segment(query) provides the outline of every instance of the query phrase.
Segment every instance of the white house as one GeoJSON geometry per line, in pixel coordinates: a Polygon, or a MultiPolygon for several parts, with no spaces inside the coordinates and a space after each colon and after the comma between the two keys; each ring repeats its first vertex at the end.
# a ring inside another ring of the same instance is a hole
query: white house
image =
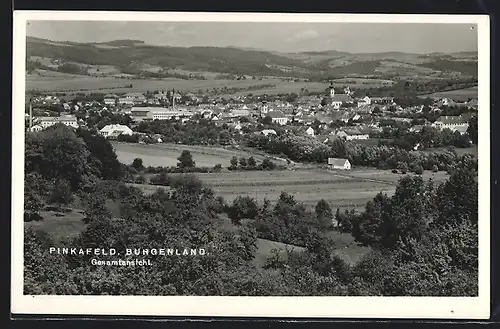
{"type": "Polygon", "coordinates": [[[38,125],[35,125],[31,127],[31,131],[34,132],[38,132],[44,129],[42,127],[38,125]]]}
{"type": "Polygon", "coordinates": [[[358,101],[357,106],[360,107],[364,106],[371,105],[371,101],[370,97],[366,96],[365,97],[358,101]]]}
{"type": "Polygon", "coordinates": [[[131,135],[134,133],[133,132],[129,127],[124,125],[115,124],[113,125],[108,125],[104,127],[100,130],[101,135],[107,138],[112,138],[117,137],[120,135],[131,135]]]}
{"type": "Polygon", "coordinates": [[[306,130],[306,134],[311,135],[309,136],[314,136],[315,134],[315,132],[313,128],[311,127],[310,127],[306,130]]]}
{"type": "Polygon", "coordinates": [[[334,169],[349,170],[351,169],[351,165],[349,161],[350,160],[345,159],[335,158],[328,158],[328,165],[332,167],[334,169]]]}

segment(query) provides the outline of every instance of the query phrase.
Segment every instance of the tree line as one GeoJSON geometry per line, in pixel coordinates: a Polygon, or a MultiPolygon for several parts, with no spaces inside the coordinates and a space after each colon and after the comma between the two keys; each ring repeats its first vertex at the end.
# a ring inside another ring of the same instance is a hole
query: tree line
{"type": "Polygon", "coordinates": [[[460,159],[460,157],[453,148],[441,151],[428,152],[409,150],[396,146],[380,145],[367,145],[359,144],[341,139],[336,139],[325,144],[310,136],[301,135],[297,135],[290,133],[285,133],[275,136],[251,135],[245,141],[249,147],[253,147],[275,155],[286,157],[293,161],[326,164],[329,158],[344,158],[349,160],[351,164],[355,166],[372,167],[380,169],[400,169],[401,166],[405,166],[414,171],[421,167],[424,170],[433,170],[434,166],[437,166],[438,170],[447,170],[455,165],[460,159]]]}

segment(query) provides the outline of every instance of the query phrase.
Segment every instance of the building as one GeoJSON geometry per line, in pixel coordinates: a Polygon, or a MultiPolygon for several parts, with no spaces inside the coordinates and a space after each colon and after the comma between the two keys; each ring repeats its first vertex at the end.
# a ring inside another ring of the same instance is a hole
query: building
{"type": "Polygon", "coordinates": [[[33,120],[34,123],[44,129],[48,127],[52,126],[56,124],[61,123],[69,127],[76,128],[78,128],[78,121],[76,117],[72,115],[62,115],[64,116],[54,117],[35,117],[33,120]]]}
{"type": "Polygon", "coordinates": [[[143,103],[147,101],[146,97],[143,94],[139,93],[128,93],[119,98],[118,102],[121,104],[126,105],[131,105],[143,103]]]}
{"type": "Polygon", "coordinates": [[[311,127],[310,127],[306,130],[306,134],[310,135],[311,136],[315,136],[315,132],[313,128],[311,127]]]}
{"type": "Polygon", "coordinates": [[[289,119],[290,118],[286,117],[282,111],[272,111],[268,112],[267,116],[271,117],[273,123],[281,125],[285,125],[288,123],[289,119]]]}
{"type": "Polygon", "coordinates": [[[360,107],[371,105],[371,101],[370,97],[366,96],[365,97],[358,101],[357,106],[360,107]]]}
{"type": "Polygon", "coordinates": [[[356,129],[351,129],[353,130],[342,130],[336,133],[336,136],[340,138],[344,138],[347,140],[365,140],[369,139],[369,135],[365,133],[363,133],[356,129]]]}
{"type": "Polygon", "coordinates": [[[468,129],[469,125],[468,121],[465,117],[460,115],[461,116],[441,116],[431,125],[434,127],[440,130],[447,129],[449,129],[453,131],[463,131],[465,128],[465,132],[468,129]]]}
{"type": "Polygon", "coordinates": [[[350,160],[345,159],[335,158],[328,158],[328,165],[334,169],[346,170],[350,170],[351,169],[351,165],[349,161],[350,160]]]}
{"type": "Polygon", "coordinates": [[[412,132],[416,133],[420,133],[424,127],[424,125],[415,125],[411,127],[410,127],[409,131],[412,132]]]}
{"type": "Polygon", "coordinates": [[[349,95],[343,94],[339,94],[341,95],[336,95],[332,97],[331,98],[331,105],[332,105],[334,109],[340,109],[341,106],[347,103],[352,103],[353,101],[352,97],[349,95]]]}
{"type": "Polygon", "coordinates": [[[130,111],[130,116],[134,121],[138,122],[152,120],[169,120],[174,119],[189,118],[193,116],[195,112],[184,110],[175,110],[167,108],[159,107],[133,107],[130,111]]]}
{"type": "Polygon", "coordinates": [[[235,109],[231,111],[231,115],[232,117],[236,117],[249,116],[250,115],[250,111],[248,109],[242,108],[240,109],[235,109]]]}
{"type": "Polygon", "coordinates": [[[336,96],[335,91],[333,85],[331,84],[329,88],[329,101],[331,105],[334,109],[340,109],[341,106],[346,103],[350,103],[354,102],[350,94],[350,90],[346,90],[346,92],[349,92],[349,94],[337,94],[336,96]]]}
{"type": "Polygon", "coordinates": [[[108,94],[104,96],[104,103],[107,105],[115,105],[117,101],[120,98],[117,95],[113,94],[108,94]]]}
{"type": "Polygon", "coordinates": [[[100,130],[100,134],[105,137],[108,138],[115,138],[119,136],[120,135],[131,135],[134,133],[133,132],[129,127],[124,125],[115,124],[113,125],[108,125],[104,127],[100,130]]]}
{"type": "Polygon", "coordinates": [[[261,133],[265,136],[267,136],[271,134],[272,135],[277,135],[276,131],[272,129],[265,129],[264,131],[263,129],[261,133]]]}
{"type": "Polygon", "coordinates": [[[34,132],[38,132],[43,130],[43,128],[42,127],[38,125],[35,125],[31,127],[31,131],[34,132]]]}

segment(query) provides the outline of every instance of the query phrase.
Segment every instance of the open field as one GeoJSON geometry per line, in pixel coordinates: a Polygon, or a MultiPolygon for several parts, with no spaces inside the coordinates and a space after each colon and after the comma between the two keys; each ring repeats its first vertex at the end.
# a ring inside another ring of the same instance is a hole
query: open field
{"type": "Polygon", "coordinates": [[[78,92],[80,89],[83,92],[124,92],[144,92],[148,90],[162,90],[174,88],[181,91],[194,91],[225,87],[232,88],[242,88],[266,84],[272,84],[276,86],[275,88],[268,88],[260,90],[251,90],[239,92],[244,94],[253,93],[280,93],[299,92],[303,87],[311,91],[324,91],[329,85],[325,83],[305,82],[293,82],[283,81],[279,79],[248,80],[186,80],[174,78],[156,79],[129,79],[105,77],[95,77],[64,74],[60,75],[52,74],[48,75],[27,75],[26,82],[26,90],[36,90],[50,92],[78,92]],[[132,87],[126,88],[123,86],[132,84],[132,87]]]}
{"type": "MultiPolygon", "coordinates": [[[[348,172],[321,170],[306,170],[259,172],[239,172],[204,174],[197,174],[200,179],[213,188],[215,192],[229,202],[233,200],[238,196],[250,196],[261,202],[266,198],[272,202],[276,201],[283,190],[294,196],[296,200],[312,207],[321,199],[328,201],[334,209],[338,208],[342,209],[351,208],[358,210],[364,209],[366,203],[374,198],[377,193],[382,192],[390,196],[395,192],[396,183],[405,175],[374,169],[359,169],[348,172]]],[[[444,181],[448,175],[443,172],[434,173],[426,171],[422,176],[425,181],[431,178],[438,182],[444,181]]]]}
{"type": "MultiPolygon", "coordinates": [[[[341,171],[322,169],[308,169],[269,171],[243,171],[216,173],[200,173],[196,174],[204,183],[213,188],[217,195],[222,196],[229,204],[238,196],[249,196],[262,203],[266,198],[273,203],[278,199],[280,194],[284,191],[294,196],[296,200],[310,207],[314,207],[319,200],[323,199],[329,202],[332,208],[363,210],[367,202],[373,199],[377,193],[382,192],[390,196],[394,193],[398,181],[406,175],[400,174],[395,174],[388,170],[387,171],[368,168],[356,168],[350,171],[341,171]]],[[[435,172],[425,171],[422,176],[424,182],[432,178],[437,183],[445,181],[448,176],[446,172],[435,172]]],[[[147,193],[152,193],[162,187],[149,185],[133,184],[147,193]]]]}
{"type": "Polygon", "coordinates": [[[475,87],[468,88],[462,89],[449,91],[441,92],[425,95],[421,96],[424,97],[428,97],[435,98],[433,97],[446,98],[451,98],[456,101],[466,101],[471,98],[476,99],[478,98],[478,88],[477,86],[475,87]]]}
{"type": "MultiPolygon", "coordinates": [[[[224,167],[228,167],[233,156],[249,158],[248,157],[253,156],[257,162],[265,160],[265,156],[255,153],[233,149],[227,149],[219,147],[199,146],[194,146],[175,144],[151,144],[147,145],[141,144],[133,144],[116,142],[112,142],[119,161],[125,164],[131,164],[135,158],[142,158],[144,166],[177,166],[177,159],[183,150],[187,150],[191,152],[197,167],[212,167],[219,163],[224,167]]],[[[286,164],[282,161],[272,160],[278,164],[286,164]]]]}
{"type": "Polygon", "coordinates": [[[338,78],[340,79],[336,79],[332,80],[333,84],[346,85],[354,86],[355,85],[360,85],[358,86],[367,85],[371,85],[370,87],[386,85],[390,85],[394,84],[394,81],[390,80],[382,79],[378,79],[358,78],[338,78]]]}
{"type": "MultiPolygon", "coordinates": [[[[355,179],[368,180],[379,181],[388,183],[397,184],[398,181],[406,175],[400,174],[395,174],[388,170],[381,170],[369,168],[355,168],[352,170],[341,174],[355,179]]],[[[431,171],[424,171],[421,176],[424,181],[426,181],[429,179],[433,179],[436,183],[440,183],[445,181],[448,177],[447,173],[443,171],[437,172],[435,173],[431,171]]],[[[414,175],[412,174],[405,174],[408,175],[414,175]]]]}

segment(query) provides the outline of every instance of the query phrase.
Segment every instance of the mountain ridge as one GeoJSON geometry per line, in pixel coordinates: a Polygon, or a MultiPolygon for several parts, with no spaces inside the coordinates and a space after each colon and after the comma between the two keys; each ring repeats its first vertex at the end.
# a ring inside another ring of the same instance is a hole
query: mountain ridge
{"type": "MultiPolygon", "coordinates": [[[[287,76],[297,78],[308,78],[323,79],[350,75],[373,76],[389,76],[397,74],[409,75],[444,74],[456,73],[468,76],[477,76],[477,64],[474,60],[478,55],[470,51],[447,54],[442,53],[418,54],[394,51],[375,53],[352,53],[335,50],[315,51],[305,51],[293,53],[279,52],[250,48],[202,46],[186,47],[151,45],[141,40],[126,39],[89,43],[66,41],[56,41],[34,37],[27,37],[27,59],[43,57],[85,66],[93,66],[106,65],[115,67],[120,72],[130,74],[142,74],[136,67],[130,68],[138,63],[159,68],[158,70],[182,70],[192,72],[212,72],[220,74],[228,74],[262,76],[287,76]]],[[[36,62],[34,66],[47,67],[36,62]]]]}

